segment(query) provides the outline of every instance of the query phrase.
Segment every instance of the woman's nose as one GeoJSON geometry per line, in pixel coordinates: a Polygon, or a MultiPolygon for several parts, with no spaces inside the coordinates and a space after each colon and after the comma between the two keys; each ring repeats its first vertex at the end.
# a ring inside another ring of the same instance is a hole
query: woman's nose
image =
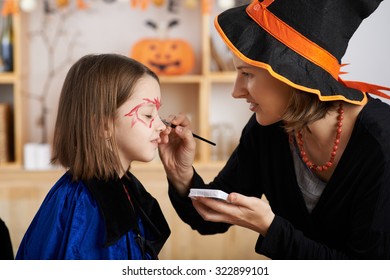
{"type": "Polygon", "coordinates": [[[246,88],[245,87],[244,88],[237,77],[236,80],[234,84],[233,90],[231,94],[233,98],[245,98],[247,96],[248,92],[246,88]]]}

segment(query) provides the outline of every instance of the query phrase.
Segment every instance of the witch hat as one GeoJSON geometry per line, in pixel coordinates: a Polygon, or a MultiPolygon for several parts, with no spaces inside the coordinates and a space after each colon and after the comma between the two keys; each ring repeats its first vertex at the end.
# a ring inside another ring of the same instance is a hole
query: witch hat
{"type": "Polygon", "coordinates": [[[248,64],[266,69],[274,77],[300,90],[318,95],[319,99],[323,101],[331,101],[342,100],[354,104],[366,104],[368,92],[387,98],[390,98],[379,90],[390,90],[390,88],[359,82],[343,81],[340,77],[341,60],[347,49],[349,41],[363,20],[373,13],[383,0],[255,0],[250,4],[230,9],[222,13],[215,18],[215,26],[224,41],[233,53],[248,64]]]}

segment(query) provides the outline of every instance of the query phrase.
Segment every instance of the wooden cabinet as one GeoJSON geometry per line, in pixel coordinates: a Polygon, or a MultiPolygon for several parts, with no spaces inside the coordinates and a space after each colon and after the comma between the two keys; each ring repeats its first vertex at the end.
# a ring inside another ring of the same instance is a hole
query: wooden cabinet
{"type": "Polygon", "coordinates": [[[9,126],[9,130],[8,128],[6,137],[8,142],[7,149],[9,155],[7,161],[0,161],[0,168],[15,167],[21,167],[22,163],[22,114],[21,87],[20,62],[21,60],[20,55],[21,51],[20,50],[21,46],[20,41],[20,28],[21,24],[19,15],[14,15],[12,19],[13,35],[13,72],[0,72],[0,103],[5,104],[10,107],[9,126]]]}

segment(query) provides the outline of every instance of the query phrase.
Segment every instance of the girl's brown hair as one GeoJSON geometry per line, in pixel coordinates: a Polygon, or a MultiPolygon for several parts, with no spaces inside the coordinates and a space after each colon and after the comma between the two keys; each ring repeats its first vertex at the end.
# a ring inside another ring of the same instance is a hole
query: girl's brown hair
{"type": "Polygon", "coordinates": [[[122,167],[117,153],[112,124],[115,118],[116,111],[131,95],[137,81],[145,75],[149,75],[159,81],[155,73],[139,62],[125,56],[114,54],[101,54],[99,55],[87,55],[78,60],[70,69],[65,79],[61,93],[54,133],[52,162],[60,164],[69,170],[75,180],[87,180],[93,178],[108,179],[116,175],[122,167]]]}
{"type": "Polygon", "coordinates": [[[287,132],[297,131],[302,129],[312,122],[324,118],[329,111],[335,109],[337,102],[333,101],[326,102],[319,100],[317,95],[301,91],[294,88],[291,96],[289,102],[287,109],[282,118],[286,124],[284,126],[287,132]]]}

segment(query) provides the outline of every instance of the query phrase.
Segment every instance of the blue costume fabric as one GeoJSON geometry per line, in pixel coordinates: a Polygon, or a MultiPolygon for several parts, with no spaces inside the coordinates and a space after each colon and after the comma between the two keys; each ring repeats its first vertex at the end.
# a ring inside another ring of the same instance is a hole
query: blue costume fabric
{"type": "Polygon", "coordinates": [[[71,181],[72,176],[67,171],[57,182],[49,192],[29,227],[20,245],[15,259],[114,259],[118,260],[129,259],[156,259],[159,252],[170,234],[170,229],[156,200],[147,192],[139,181],[129,172],[124,177],[106,181],[101,180],[79,181],[71,181]]]}

